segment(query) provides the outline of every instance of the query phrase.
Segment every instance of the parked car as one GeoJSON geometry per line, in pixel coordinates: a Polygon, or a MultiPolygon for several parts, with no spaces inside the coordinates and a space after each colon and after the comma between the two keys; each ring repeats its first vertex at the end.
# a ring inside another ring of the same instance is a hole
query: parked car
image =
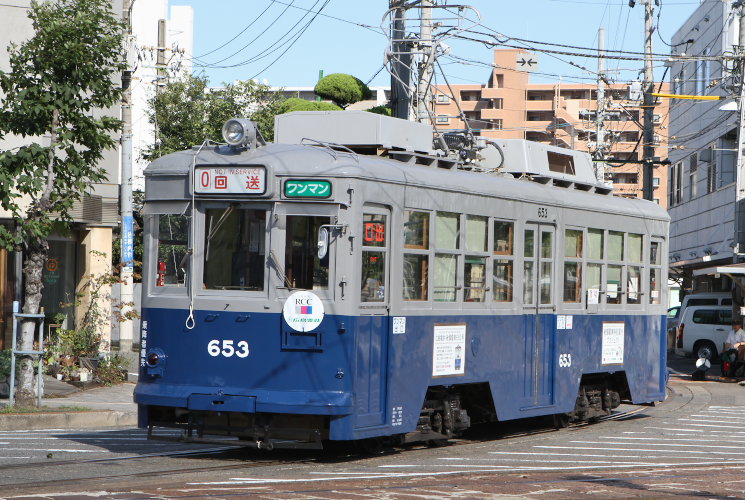
{"type": "Polygon", "coordinates": [[[686,295],[683,299],[680,306],[680,312],[684,311],[687,306],[711,306],[715,305],[732,306],[732,296],[731,292],[704,292],[702,293],[695,293],[686,295]]]}
{"type": "Polygon", "coordinates": [[[680,305],[669,308],[667,312],[667,350],[672,351],[675,347],[675,342],[677,333],[677,329],[680,317],[681,306],[680,305]]]}
{"type": "Polygon", "coordinates": [[[722,350],[727,337],[731,329],[732,315],[732,306],[714,306],[688,306],[682,312],[677,332],[677,347],[681,348],[685,354],[692,354],[696,357],[703,357],[715,362],[719,360],[719,355],[722,350]]]}

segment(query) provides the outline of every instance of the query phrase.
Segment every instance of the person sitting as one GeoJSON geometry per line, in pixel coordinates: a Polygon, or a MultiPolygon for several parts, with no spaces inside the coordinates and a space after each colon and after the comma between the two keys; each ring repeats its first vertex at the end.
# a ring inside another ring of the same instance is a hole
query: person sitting
{"type": "Polygon", "coordinates": [[[742,327],[743,324],[742,319],[736,319],[732,322],[733,327],[728,336],[725,342],[725,349],[722,355],[723,367],[724,374],[731,376],[734,371],[735,362],[745,360],[745,331],[742,327]]]}

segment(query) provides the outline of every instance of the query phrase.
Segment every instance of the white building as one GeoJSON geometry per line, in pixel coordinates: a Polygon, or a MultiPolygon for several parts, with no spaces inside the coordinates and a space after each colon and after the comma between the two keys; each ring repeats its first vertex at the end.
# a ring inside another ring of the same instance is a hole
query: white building
{"type": "MultiPolygon", "coordinates": [[[[671,275],[681,278],[684,292],[731,289],[731,282],[722,273],[716,274],[711,267],[739,262],[745,250],[745,234],[735,231],[735,208],[738,203],[735,168],[738,112],[720,110],[726,100],[714,101],[674,99],[670,106],[669,154],[670,166],[668,192],[668,204],[671,217],[670,252],[671,275]]],[[[677,94],[732,97],[740,92],[732,77],[733,60],[720,57],[725,54],[731,56],[739,35],[739,12],[729,1],[705,0],[675,34],[672,40],[672,55],[704,56],[700,59],[673,63],[670,68],[672,93],[677,94]]]]}
{"type": "Polygon", "coordinates": [[[148,120],[148,101],[155,93],[158,85],[164,84],[166,76],[177,77],[182,74],[190,74],[192,70],[194,10],[189,6],[171,6],[169,15],[168,0],[134,1],[132,12],[133,57],[131,61],[134,69],[132,77],[133,189],[144,190],[144,180],[143,171],[148,162],[141,159],[142,151],[155,142],[155,128],[148,120]],[[158,68],[158,57],[159,53],[165,67],[158,68]],[[163,44],[159,45],[159,34],[163,44]]]}

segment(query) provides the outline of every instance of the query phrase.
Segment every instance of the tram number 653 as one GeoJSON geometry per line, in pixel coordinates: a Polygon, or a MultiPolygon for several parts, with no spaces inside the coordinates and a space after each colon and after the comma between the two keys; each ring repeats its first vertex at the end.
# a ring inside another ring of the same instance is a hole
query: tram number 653
{"type": "Polygon", "coordinates": [[[541,218],[548,218],[548,208],[542,207],[538,207],[538,217],[541,218]]]}
{"type": "Polygon", "coordinates": [[[572,363],[572,359],[571,354],[560,354],[559,357],[559,367],[571,367],[572,363]]]}
{"type": "Polygon", "coordinates": [[[211,356],[216,357],[221,355],[225,357],[231,357],[235,355],[241,358],[246,358],[249,354],[249,346],[247,341],[240,341],[234,346],[234,340],[222,340],[222,345],[220,340],[216,339],[209,342],[207,348],[208,352],[211,356]]]}

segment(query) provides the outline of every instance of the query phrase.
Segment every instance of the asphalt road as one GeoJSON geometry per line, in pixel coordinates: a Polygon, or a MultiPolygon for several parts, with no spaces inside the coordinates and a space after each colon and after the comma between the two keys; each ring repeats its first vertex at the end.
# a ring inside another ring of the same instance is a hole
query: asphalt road
{"type": "Polygon", "coordinates": [[[678,499],[745,498],[745,387],[729,381],[711,380],[696,383],[688,377],[671,376],[667,401],[652,407],[623,407],[630,412],[592,425],[575,426],[557,431],[539,420],[523,426],[482,428],[465,439],[442,448],[410,447],[372,456],[299,452],[268,453],[173,443],[147,442],[143,431],[132,429],[100,429],[73,431],[0,432],[0,498],[106,498],[285,498],[289,499],[384,498],[388,499],[437,498],[561,499],[570,498],[673,498],[678,499]]]}

